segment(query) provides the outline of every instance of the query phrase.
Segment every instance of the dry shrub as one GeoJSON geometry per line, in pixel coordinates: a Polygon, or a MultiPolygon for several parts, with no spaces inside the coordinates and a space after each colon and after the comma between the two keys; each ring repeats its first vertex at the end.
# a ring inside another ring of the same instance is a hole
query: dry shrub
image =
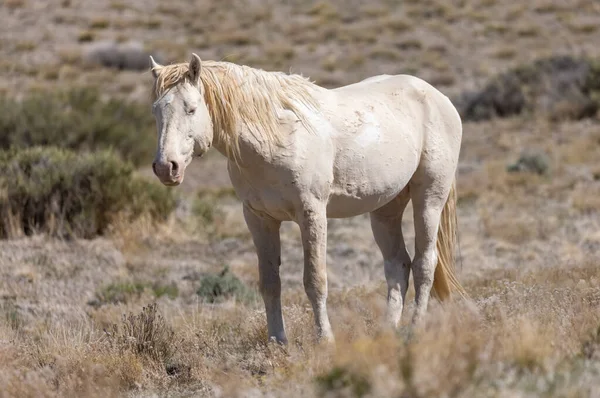
{"type": "MultiPolygon", "coordinates": [[[[89,64],[94,64],[110,68],[121,70],[148,70],[149,66],[149,57],[150,53],[146,51],[141,43],[134,42],[118,43],[109,41],[94,43],[87,48],[83,56],[84,61],[89,64]]],[[[162,57],[156,54],[151,55],[161,64],[162,57]]]]}
{"type": "Polygon", "coordinates": [[[141,312],[137,315],[131,314],[123,316],[120,324],[112,324],[105,331],[109,348],[104,360],[108,368],[119,379],[122,389],[128,390],[140,386],[140,381],[145,379],[156,384],[157,388],[164,384],[166,377],[179,374],[178,364],[171,363],[181,344],[181,339],[158,311],[158,307],[155,302],[142,308],[141,312]]]}
{"type": "Polygon", "coordinates": [[[0,105],[2,109],[0,116],[0,147],[5,148],[15,147],[20,148],[44,145],[79,150],[113,149],[125,159],[139,165],[145,162],[150,163],[155,149],[155,142],[147,137],[156,135],[155,121],[146,105],[113,98],[105,101],[99,88],[89,87],[75,87],[75,88],[27,93],[20,101],[5,95],[0,97],[0,105]]]}
{"type": "Polygon", "coordinates": [[[136,315],[130,314],[123,317],[120,325],[114,324],[108,334],[110,340],[120,353],[132,353],[140,357],[164,364],[167,364],[178,350],[178,341],[175,337],[175,333],[171,326],[167,324],[164,318],[158,311],[158,307],[156,303],[151,303],[143,308],[140,314],[136,315]]]}
{"type": "Polygon", "coordinates": [[[598,94],[600,87],[600,69],[596,61],[565,56],[555,56],[540,59],[529,65],[522,65],[493,78],[484,88],[477,92],[467,92],[454,99],[463,120],[486,120],[495,117],[508,117],[526,112],[543,114],[552,120],[579,119],[595,116],[599,107],[598,94]]]}
{"type": "Polygon", "coordinates": [[[104,233],[117,216],[132,220],[147,214],[155,221],[164,220],[174,208],[175,202],[172,192],[159,185],[135,176],[132,165],[124,162],[112,151],[101,151],[79,155],[67,150],[50,147],[35,147],[21,150],[0,151],[0,164],[4,171],[0,179],[0,237],[9,238],[41,232],[57,236],[69,236],[89,238],[104,233]]]}

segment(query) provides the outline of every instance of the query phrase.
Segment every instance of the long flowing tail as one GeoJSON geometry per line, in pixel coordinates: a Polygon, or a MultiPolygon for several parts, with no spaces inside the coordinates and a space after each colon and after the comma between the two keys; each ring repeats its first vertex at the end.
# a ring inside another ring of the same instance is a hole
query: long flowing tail
{"type": "Polygon", "coordinates": [[[432,295],[436,297],[441,301],[446,301],[454,291],[463,298],[468,298],[467,293],[458,280],[455,274],[455,251],[457,240],[456,188],[456,180],[452,185],[450,193],[442,212],[437,240],[437,252],[438,260],[434,275],[432,295]]]}

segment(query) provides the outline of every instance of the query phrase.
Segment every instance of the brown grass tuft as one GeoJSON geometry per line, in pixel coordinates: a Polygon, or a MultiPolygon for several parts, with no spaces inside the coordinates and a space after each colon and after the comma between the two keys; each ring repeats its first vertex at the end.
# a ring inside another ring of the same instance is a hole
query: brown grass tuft
{"type": "Polygon", "coordinates": [[[111,329],[107,333],[111,342],[115,347],[119,353],[132,353],[142,358],[146,358],[150,360],[165,364],[171,359],[178,349],[175,333],[171,327],[167,324],[163,316],[158,311],[157,303],[153,303],[143,307],[142,311],[137,315],[130,314],[123,317],[120,325],[114,324],[111,329]]]}

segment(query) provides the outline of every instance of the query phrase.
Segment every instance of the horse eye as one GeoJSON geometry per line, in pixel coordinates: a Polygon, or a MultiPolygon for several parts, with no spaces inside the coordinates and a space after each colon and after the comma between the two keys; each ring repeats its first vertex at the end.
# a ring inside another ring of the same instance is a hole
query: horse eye
{"type": "Polygon", "coordinates": [[[188,115],[192,115],[196,112],[196,108],[192,108],[188,110],[187,109],[187,113],[188,115]]]}

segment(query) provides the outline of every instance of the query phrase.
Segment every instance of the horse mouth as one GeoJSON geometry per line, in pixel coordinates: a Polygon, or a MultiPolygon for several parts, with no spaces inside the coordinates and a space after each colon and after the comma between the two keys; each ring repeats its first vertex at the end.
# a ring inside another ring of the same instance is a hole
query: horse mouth
{"type": "Polygon", "coordinates": [[[180,185],[183,182],[184,178],[183,172],[182,174],[175,176],[174,175],[171,179],[165,180],[161,180],[161,183],[166,186],[172,187],[180,185]]]}
{"type": "Polygon", "coordinates": [[[179,181],[162,181],[163,185],[170,187],[172,187],[180,185],[182,183],[179,181]]]}

